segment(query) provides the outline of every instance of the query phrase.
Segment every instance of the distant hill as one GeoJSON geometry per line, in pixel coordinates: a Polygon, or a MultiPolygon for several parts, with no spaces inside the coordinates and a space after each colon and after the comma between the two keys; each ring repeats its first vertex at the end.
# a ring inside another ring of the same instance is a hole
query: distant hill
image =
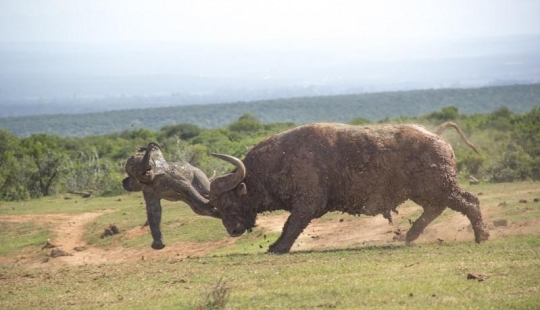
{"type": "Polygon", "coordinates": [[[309,97],[220,104],[181,106],[114,111],[100,113],[32,116],[0,118],[0,127],[22,137],[38,133],[55,134],[63,136],[76,136],[99,135],[116,132],[144,128],[158,130],[164,126],[182,123],[188,123],[207,128],[212,128],[226,126],[245,113],[249,113],[259,118],[263,123],[284,122],[293,122],[298,124],[319,121],[347,122],[359,116],[374,121],[402,116],[417,116],[439,110],[444,107],[451,106],[457,107],[461,113],[469,114],[480,113],[488,113],[500,107],[507,107],[517,113],[524,113],[540,105],[540,84],[532,84],[468,89],[441,89],[359,94],[351,95],[309,97]]]}

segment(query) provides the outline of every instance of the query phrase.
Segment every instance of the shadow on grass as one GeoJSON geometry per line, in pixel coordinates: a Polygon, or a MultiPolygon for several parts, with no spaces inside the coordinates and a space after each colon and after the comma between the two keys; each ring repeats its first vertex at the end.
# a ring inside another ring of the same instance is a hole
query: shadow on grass
{"type": "Polygon", "coordinates": [[[402,249],[406,248],[415,247],[414,245],[409,245],[402,244],[398,245],[394,244],[388,245],[375,245],[365,246],[354,248],[329,249],[317,250],[305,250],[297,251],[286,253],[278,254],[266,252],[262,253],[261,252],[255,253],[240,253],[220,254],[209,256],[207,257],[216,257],[223,258],[232,257],[230,258],[239,257],[248,257],[270,255],[276,256],[287,255],[301,256],[303,255],[329,253],[343,253],[366,252],[375,250],[388,251],[393,251],[402,249]]]}
{"type": "Polygon", "coordinates": [[[415,245],[409,246],[402,244],[398,245],[394,244],[387,245],[372,245],[352,248],[323,249],[325,250],[306,250],[291,252],[287,254],[294,255],[298,255],[318,253],[338,253],[353,252],[351,253],[358,252],[363,252],[376,250],[391,251],[412,247],[415,245]]]}

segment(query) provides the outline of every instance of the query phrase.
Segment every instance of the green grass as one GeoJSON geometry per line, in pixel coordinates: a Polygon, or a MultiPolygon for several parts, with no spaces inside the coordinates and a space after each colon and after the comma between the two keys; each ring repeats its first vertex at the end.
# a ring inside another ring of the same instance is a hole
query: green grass
{"type": "Polygon", "coordinates": [[[412,246],[384,246],[328,251],[298,252],[287,255],[249,254],[234,254],[199,258],[140,261],[126,264],[92,265],[54,270],[1,267],[0,300],[4,309],[54,308],[87,309],[183,309],[197,306],[202,294],[222,279],[229,285],[230,293],[227,309],[287,308],[292,309],[337,308],[392,309],[536,309],[540,304],[540,238],[536,236],[521,236],[492,241],[480,246],[472,243],[451,243],[440,245],[412,246]],[[482,282],[466,279],[469,272],[486,275],[487,279],[482,282]]]}
{"type": "Polygon", "coordinates": [[[540,184],[536,182],[521,182],[517,183],[484,184],[477,187],[473,186],[469,186],[468,190],[476,194],[480,194],[479,197],[481,201],[481,208],[490,208],[490,217],[492,220],[501,219],[506,219],[510,222],[517,223],[529,220],[540,219],[540,202],[534,202],[534,198],[540,198],[540,184]],[[525,200],[527,203],[521,203],[520,200],[525,200]]]}
{"type": "Polygon", "coordinates": [[[26,201],[10,202],[0,201],[0,216],[5,215],[25,215],[48,214],[62,213],[73,214],[110,209],[117,210],[130,209],[134,205],[140,205],[141,198],[141,194],[132,194],[119,197],[108,197],[86,198],[73,197],[72,199],[65,199],[61,196],[37,199],[26,201]]]}
{"type": "MultiPolygon", "coordinates": [[[[116,235],[110,238],[100,238],[104,228],[112,224],[116,225],[124,232],[128,230],[141,227],[146,222],[146,213],[142,195],[138,193],[114,197],[102,197],[86,199],[81,198],[67,199],[62,197],[46,198],[20,202],[0,202],[0,216],[7,215],[39,215],[60,213],[67,214],[76,214],[90,212],[99,212],[108,211],[105,215],[99,217],[87,226],[87,230],[85,234],[85,240],[90,244],[105,247],[115,246],[134,247],[147,247],[151,242],[151,237],[148,233],[127,240],[125,234],[116,235]]],[[[162,201],[163,212],[162,219],[162,231],[166,243],[172,243],[180,241],[200,242],[220,240],[228,236],[223,228],[221,222],[210,218],[196,216],[186,204],[179,202],[162,201]]],[[[36,232],[38,239],[43,240],[54,237],[50,232],[44,230],[40,232],[36,232]]],[[[8,247],[3,254],[13,253],[27,244],[22,242],[15,246],[8,247]]]]}
{"type": "MultiPolygon", "coordinates": [[[[470,242],[448,242],[407,246],[397,243],[385,245],[323,251],[319,250],[294,252],[286,255],[273,255],[262,253],[280,234],[266,232],[258,227],[251,232],[233,240],[234,244],[220,247],[210,256],[186,258],[151,259],[119,263],[48,267],[47,263],[38,268],[16,263],[1,263],[0,268],[0,309],[202,309],[209,304],[207,295],[220,283],[226,283],[228,295],[227,309],[505,309],[540,309],[540,235],[536,234],[495,238],[481,245],[470,242]],[[467,273],[486,275],[485,281],[467,280],[467,273]]],[[[139,227],[145,222],[145,211],[139,193],[120,197],[65,200],[61,197],[14,203],[0,203],[0,215],[63,213],[78,213],[111,210],[87,226],[86,240],[98,247],[131,247],[148,248],[151,239],[148,233],[129,239],[125,231],[139,227]],[[103,227],[113,223],[119,226],[123,233],[109,238],[99,239],[103,227]]],[[[480,193],[482,207],[490,213],[490,219],[506,218],[515,225],[540,218],[540,204],[531,201],[540,195],[540,185],[532,181],[512,184],[483,184],[468,188],[471,192],[480,193]],[[519,199],[528,199],[528,204],[519,203],[519,199]],[[504,200],[507,206],[498,206],[504,200]]],[[[228,237],[219,220],[198,217],[184,204],[163,202],[163,229],[166,243],[218,241],[228,237]]],[[[0,258],[37,252],[51,233],[51,227],[33,222],[16,223],[0,220],[0,258]]],[[[337,220],[344,215],[331,213],[328,220],[337,220]]],[[[402,208],[413,208],[415,204],[407,203],[402,208]]],[[[445,212],[439,221],[450,215],[445,212]]],[[[399,216],[396,220],[407,221],[399,216]]]]}
{"type": "MultiPolygon", "coordinates": [[[[161,229],[164,236],[165,243],[172,243],[181,241],[188,242],[198,242],[215,241],[220,240],[226,237],[226,232],[223,228],[221,222],[211,218],[196,216],[188,206],[180,202],[174,202],[162,201],[162,220],[161,229]]],[[[125,247],[147,247],[151,242],[151,236],[147,233],[137,238],[126,239],[124,234],[117,235],[110,238],[100,239],[99,235],[107,225],[114,224],[124,231],[131,229],[139,229],[146,222],[146,211],[140,195],[138,197],[129,197],[125,203],[128,207],[120,206],[114,212],[98,218],[89,226],[86,236],[86,240],[91,244],[102,246],[115,246],[119,244],[125,247]]],[[[110,198],[114,200],[119,198],[110,198]]]]}
{"type": "Polygon", "coordinates": [[[249,254],[263,253],[266,252],[270,244],[276,241],[281,233],[269,233],[262,230],[258,228],[254,228],[251,233],[247,233],[241,236],[236,238],[234,245],[222,248],[217,250],[215,254],[219,255],[236,254],[240,253],[249,254]]]}
{"type": "Polygon", "coordinates": [[[39,224],[35,222],[28,222],[18,223],[4,222],[0,221],[0,255],[6,255],[10,253],[16,252],[23,248],[32,246],[36,247],[44,245],[47,240],[47,237],[50,233],[50,226],[39,224]]]}

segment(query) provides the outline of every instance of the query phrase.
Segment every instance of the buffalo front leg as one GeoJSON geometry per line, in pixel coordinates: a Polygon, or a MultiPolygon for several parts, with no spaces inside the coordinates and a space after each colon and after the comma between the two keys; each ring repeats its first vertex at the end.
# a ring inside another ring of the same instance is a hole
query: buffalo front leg
{"type": "Polygon", "coordinates": [[[269,247],[268,252],[270,253],[279,254],[288,253],[295,241],[302,232],[309,224],[312,218],[305,215],[301,215],[293,212],[289,217],[286,222],[283,229],[282,233],[278,239],[269,247]]]}
{"type": "Polygon", "coordinates": [[[153,240],[151,247],[157,250],[163,249],[165,246],[162,239],[162,234],[160,230],[160,226],[162,209],[160,202],[160,198],[156,194],[147,192],[143,192],[144,199],[146,204],[147,217],[147,221],[150,227],[150,229],[153,240]]]}
{"type": "Polygon", "coordinates": [[[444,211],[445,207],[443,206],[436,206],[429,203],[418,203],[423,207],[424,211],[416,221],[415,221],[406,235],[406,244],[410,244],[412,241],[416,240],[428,225],[444,211]]]}

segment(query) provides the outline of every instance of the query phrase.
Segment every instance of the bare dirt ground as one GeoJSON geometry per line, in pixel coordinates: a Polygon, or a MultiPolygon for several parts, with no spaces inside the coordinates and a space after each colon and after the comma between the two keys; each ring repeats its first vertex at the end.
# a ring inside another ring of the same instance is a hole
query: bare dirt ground
{"type": "MultiPolygon", "coordinates": [[[[112,211],[105,210],[100,212],[77,214],[59,214],[12,216],[0,216],[0,221],[15,222],[31,221],[50,225],[54,231],[55,239],[48,241],[56,247],[43,249],[39,252],[48,251],[48,256],[36,259],[36,253],[26,252],[15,258],[0,257],[0,263],[8,263],[36,267],[43,266],[52,267],[110,263],[161,258],[179,259],[187,257],[207,255],[222,247],[234,244],[234,237],[212,242],[178,242],[170,244],[164,249],[159,251],[118,247],[106,248],[95,247],[86,243],[83,238],[86,225],[98,217],[112,211]],[[53,251],[60,255],[51,258],[53,251]]],[[[313,221],[298,239],[293,247],[292,251],[299,251],[316,249],[320,250],[336,248],[359,247],[369,245],[379,245],[402,242],[406,232],[411,225],[404,219],[419,209],[412,207],[400,209],[400,214],[394,216],[394,221],[400,224],[390,224],[382,216],[366,217],[337,216],[330,220],[318,219],[313,221]]],[[[443,220],[428,226],[416,243],[464,241],[473,241],[474,237],[468,219],[455,211],[443,220]]],[[[490,219],[491,209],[483,209],[485,221],[489,228],[492,239],[507,235],[528,234],[540,234],[540,220],[532,220],[495,227],[490,219]]],[[[289,213],[262,215],[258,220],[259,227],[269,232],[280,233],[289,213]]],[[[149,233],[148,227],[138,227],[122,232],[128,239],[149,233]]]]}
{"type": "MultiPolygon", "coordinates": [[[[89,245],[83,239],[86,224],[110,211],[78,214],[75,215],[61,214],[35,215],[9,216],[0,216],[0,221],[15,222],[22,222],[31,221],[46,224],[50,224],[53,228],[56,237],[48,241],[55,247],[40,249],[49,253],[60,253],[58,257],[41,259],[36,261],[34,253],[23,253],[18,257],[11,259],[0,257],[0,263],[13,263],[19,265],[28,265],[34,267],[43,266],[44,262],[49,266],[74,265],[113,263],[128,261],[162,258],[180,258],[205,255],[224,245],[235,243],[231,238],[222,241],[201,243],[191,242],[180,242],[172,244],[164,249],[159,251],[144,249],[134,249],[121,247],[109,248],[102,248],[89,245]],[[63,256],[62,252],[68,254],[63,256]]],[[[150,234],[147,227],[141,228],[137,227],[122,233],[133,237],[144,234],[150,234]]]]}
{"type": "MultiPolygon", "coordinates": [[[[399,218],[409,218],[412,213],[421,208],[404,208],[399,210],[399,215],[394,215],[394,224],[390,224],[382,216],[368,217],[363,216],[351,219],[351,216],[344,216],[347,220],[324,221],[319,219],[314,220],[300,236],[295,243],[292,249],[294,251],[303,250],[344,248],[386,244],[404,242],[405,235],[411,224],[403,223],[397,224],[399,218]]],[[[437,223],[431,223],[414,243],[418,244],[435,242],[474,241],[474,234],[469,221],[465,216],[457,212],[453,212],[450,216],[437,223]]],[[[499,238],[503,236],[527,234],[540,234],[540,220],[533,220],[517,223],[508,223],[508,225],[495,227],[490,219],[491,209],[483,209],[484,221],[488,227],[491,235],[490,239],[499,238]]],[[[258,225],[269,231],[280,232],[288,214],[277,216],[268,216],[257,221],[258,225]]]]}

